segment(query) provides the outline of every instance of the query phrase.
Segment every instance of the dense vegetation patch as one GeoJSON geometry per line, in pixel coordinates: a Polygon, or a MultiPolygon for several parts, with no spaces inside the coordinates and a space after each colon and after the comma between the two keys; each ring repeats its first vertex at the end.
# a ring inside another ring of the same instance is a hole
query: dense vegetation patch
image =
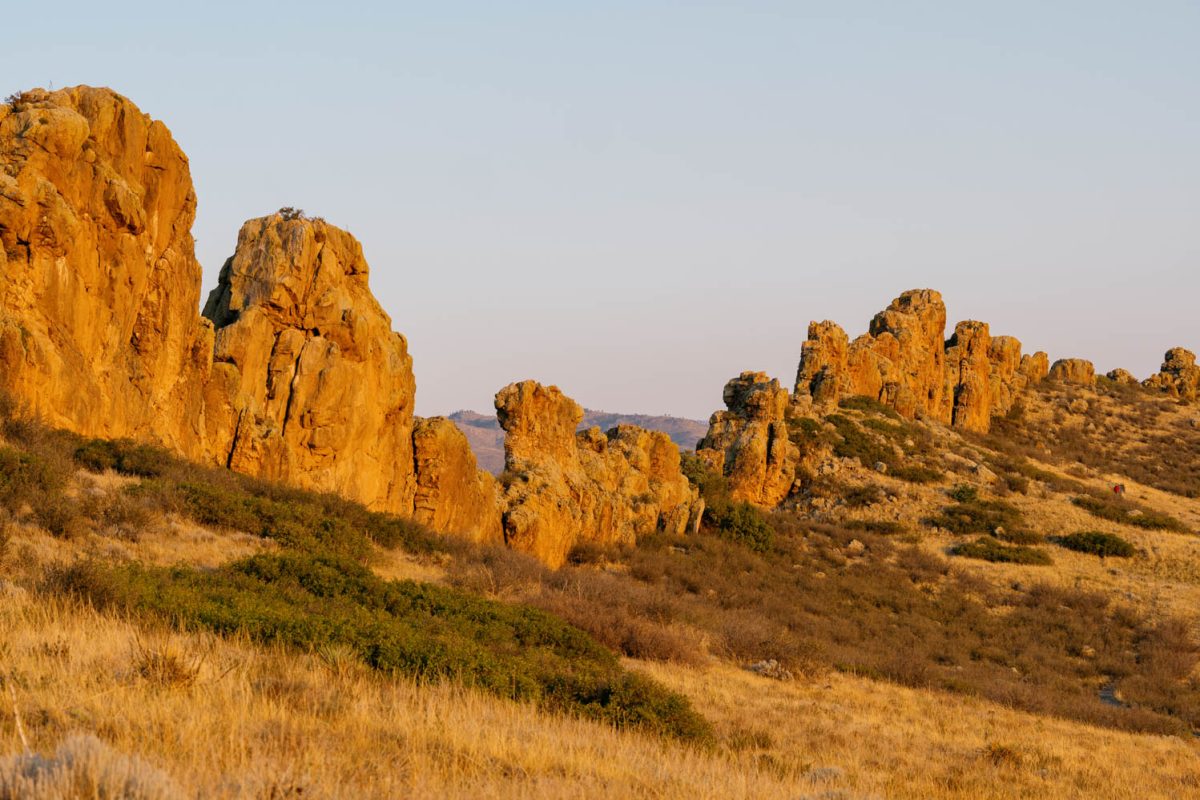
{"type": "Polygon", "coordinates": [[[223,634],[244,633],[259,641],[310,649],[333,645],[348,647],[374,669],[424,680],[454,679],[499,695],[590,718],[690,740],[703,740],[711,735],[706,722],[693,711],[686,699],[620,667],[615,655],[580,630],[543,611],[486,600],[454,589],[409,581],[384,581],[356,562],[341,557],[289,554],[256,556],[213,571],[83,563],[57,574],[54,586],[60,590],[81,593],[97,604],[211,629],[223,634]]]}
{"type": "Polygon", "coordinates": [[[1119,500],[1103,498],[1089,495],[1082,495],[1071,499],[1075,505],[1100,518],[1145,529],[1186,532],[1189,528],[1177,519],[1167,514],[1119,500]]]}
{"type": "Polygon", "coordinates": [[[706,504],[702,522],[715,531],[718,535],[756,551],[765,551],[772,546],[774,531],[763,511],[747,501],[737,501],[732,498],[729,482],[725,476],[711,469],[698,457],[691,455],[682,459],[682,470],[689,481],[698,488],[706,504]]]}
{"type": "Polygon", "coordinates": [[[1113,557],[1128,558],[1136,555],[1136,549],[1131,543],[1119,536],[1109,533],[1094,531],[1086,531],[1072,534],[1054,539],[1055,543],[1070,550],[1097,555],[1101,557],[1113,557]]]}
{"type": "Polygon", "coordinates": [[[914,462],[910,459],[928,448],[927,433],[908,422],[892,423],[873,418],[863,420],[861,425],[849,417],[839,414],[832,414],[825,418],[835,427],[838,437],[833,446],[833,453],[840,458],[857,458],[864,467],[873,468],[877,464],[883,464],[888,475],[912,483],[932,483],[940,481],[944,477],[941,471],[914,462]],[[897,448],[907,456],[902,458],[897,452],[897,448]]]}
{"type": "Polygon", "coordinates": [[[990,536],[982,536],[973,541],[954,545],[949,552],[954,555],[994,562],[1033,565],[1048,565],[1052,563],[1050,556],[1043,551],[1032,547],[1005,544],[990,536]]]}

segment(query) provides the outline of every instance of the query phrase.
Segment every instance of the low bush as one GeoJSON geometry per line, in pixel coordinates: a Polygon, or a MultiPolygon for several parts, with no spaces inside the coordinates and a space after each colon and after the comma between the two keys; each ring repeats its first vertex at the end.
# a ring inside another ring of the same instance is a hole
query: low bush
{"type": "Polygon", "coordinates": [[[897,465],[889,469],[889,474],[896,478],[910,483],[921,484],[928,484],[940,482],[946,476],[939,470],[919,465],[897,465]]]}
{"type": "Polygon", "coordinates": [[[720,536],[757,552],[764,552],[771,548],[774,538],[774,530],[767,520],[763,512],[753,505],[744,501],[730,504],[722,510],[714,513],[715,526],[720,536]]]}
{"type": "Polygon", "coordinates": [[[748,502],[733,500],[727,478],[709,467],[698,457],[689,454],[683,458],[681,466],[686,477],[697,488],[705,502],[703,521],[724,538],[758,551],[770,549],[773,539],[773,530],[762,511],[748,502]]]}
{"type": "Polygon", "coordinates": [[[955,534],[967,534],[978,533],[994,535],[999,531],[1014,533],[1023,525],[1023,517],[1020,510],[1010,504],[997,500],[988,501],[976,499],[968,502],[960,502],[944,507],[940,513],[924,520],[926,524],[946,529],[955,534]]]}
{"type": "Polygon", "coordinates": [[[1095,531],[1084,531],[1075,533],[1055,539],[1055,543],[1070,550],[1097,555],[1101,557],[1113,557],[1128,558],[1136,555],[1136,548],[1126,540],[1114,534],[1095,531]]]}
{"type": "Polygon", "coordinates": [[[1082,495],[1071,499],[1075,505],[1100,518],[1145,529],[1185,532],[1189,529],[1179,520],[1167,514],[1120,500],[1103,498],[1090,495],[1082,495]]]}
{"type": "Polygon", "coordinates": [[[511,699],[532,701],[549,708],[687,740],[706,740],[711,734],[707,723],[693,710],[686,699],[620,667],[615,655],[582,631],[543,611],[486,600],[454,589],[409,581],[384,581],[354,561],[327,555],[283,554],[252,557],[212,571],[82,563],[59,572],[52,579],[52,587],[84,595],[96,604],[210,629],[223,634],[244,634],[256,641],[310,649],[326,646],[348,646],[363,662],[380,671],[426,680],[454,679],[511,699]]]}
{"type": "Polygon", "coordinates": [[[156,446],[125,440],[114,440],[92,439],[79,446],[74,453],[75,460],[83,467],[94,472],[113,470],[122,474],[140,477],[157,477],[165,473],[177,460],[165,449],[156,446]]]}
{"type": "Polygon", "coordinates": [[[956,544],[949,552],[954,555],[994,562],[1033,565],[1048,565],[1052,563],[1050,556],[1042,550],[1019,545],[1007,545],[992,537],[984,536],[972,542],[956,544]]]}

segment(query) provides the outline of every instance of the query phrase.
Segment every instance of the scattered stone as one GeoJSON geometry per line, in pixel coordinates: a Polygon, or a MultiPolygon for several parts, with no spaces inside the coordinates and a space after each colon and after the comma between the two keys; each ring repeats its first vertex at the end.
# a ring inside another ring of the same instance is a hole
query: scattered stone
{"type": "Polygon", "coordinates": [[[857,539],[853,539],[846,547],[846,552],[852,556],[858,556],[863,554],[866,549],[864,543],[857,539]]]}
{"type": "Polygon", "coordinates": [[[785,668],[776,659],[768,659],[745,666],[745,669],[749,671],[764,677],[782,681],[790,681],[794,679],[793,674],[785,668]]]}
{"type": "Polygon", "coordinates": [[[878,460],[874,465],[874,470],[879,473],[887,473],[888,469],[888,465],[884,462],[878,460]]]}
{"type": "Polygon", "coordinates": [[[1087,401],[1081,398],[1077,398],[1068,404],[1068,409],[1071,413],[1080,414],[1085,414],[1089,409],[1089,405],[1087,401]]]}

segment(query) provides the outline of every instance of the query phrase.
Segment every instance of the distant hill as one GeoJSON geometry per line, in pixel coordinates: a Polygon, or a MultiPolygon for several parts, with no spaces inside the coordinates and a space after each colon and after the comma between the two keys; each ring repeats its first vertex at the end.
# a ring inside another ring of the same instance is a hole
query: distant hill
{"type": "MultiPolygon", "coordinates": [[[[707,432],[708,422],[664,415],[623,414],[585,409],[583,420],[579,426],[580,431],[597,425],[604,431],[621,424],[630,424],[666,433],[682,449],[691,450],[707,432]]],[[[495,416],[462,409],[448,416],[465,434],[476,457],[480,468],[498,475],[504,468],[504,435],[495,416]]]]}

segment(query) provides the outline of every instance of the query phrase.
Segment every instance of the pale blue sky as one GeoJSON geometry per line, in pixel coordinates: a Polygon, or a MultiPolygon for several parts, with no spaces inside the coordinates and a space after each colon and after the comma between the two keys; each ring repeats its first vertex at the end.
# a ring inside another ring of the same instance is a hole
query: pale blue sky
{"type": "Polygon", "coordinates": [[[244,220],[292,204],[348,229],[362,240],[372,267],[372,286],[415,355],[419,414],[490,408],[492,393],[514,379],[551,381],[591,408],[704,417],[719,406],[723,382],[743,369],[766,369],[790,386],[809,320],[832,318],[855,334],[901,289],[929,286],[944,292],[952,320],[977,317],[1055,357],[1080,356],[1147,375],[1170,345],[1200,346],[1200,4],[1193,2],[670,2],[204,3],[180,9],[164,3],[69,2],[23,8],[0,53],[1,91],[82,83],[112,86],[167,123],[190,157],[200,202],[195,234],[209,289],[244,220]]]}

